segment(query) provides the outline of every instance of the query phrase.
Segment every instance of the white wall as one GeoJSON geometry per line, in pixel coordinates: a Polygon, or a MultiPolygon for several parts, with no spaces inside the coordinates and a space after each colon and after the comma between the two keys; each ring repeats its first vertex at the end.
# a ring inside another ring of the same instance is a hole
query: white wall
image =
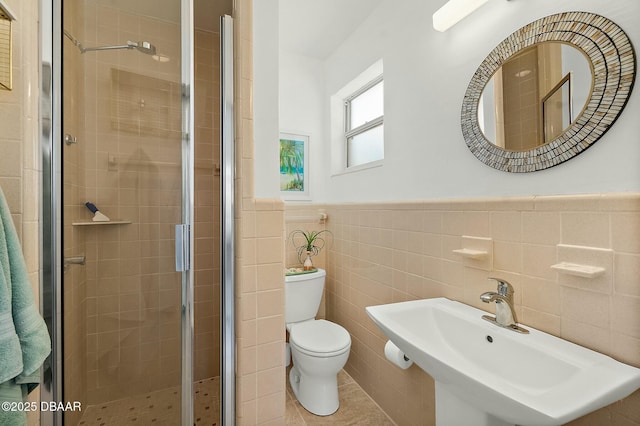
{"type": "MultiPolygon", "coordinates": [[[[640,112],[640,90],[634,90],[625,109],[611,130],[592,147],[574,159],[550,169],[529,174],[511,174],[492,169],[476,159],[466,146],[460,128],[460,108],[469,80],[482,60],[500,41],[525,24],[547,15],[567,10],[583,10],[607,16],[624,29],[635,46],[640,46],[640,2],[633,0],[606,2],[599,0],[553,0],[490,2],[443,34],[432,29],[431,17],[439,3],[420,0],[385,0],[351,36],[324,62],[324,78],[318,77],[314,69],[305,77],[303,65],[286,71],[298,73],[295,80],[324,85],[323,114],[315,113],[317,106],[303,111],[295,101],[305,97],[304,86],[288,87],[290,79],[280,78],[280,129],[301,128],[303,115],[310,129],[323,128],[320,134],[329,135],[329,97],[378,59],[384,59],[385,85],[385,159],[382,167],[336,176],[330,174],[329,140],[322,156],[312,156],[310,169],[323,174],[323,179],[312,187],[313,202],[345,202],[447,198],[640,191],[640,122],[636,118],[640,112]]],[[[256,166],[256,183],[270,178],[278,170],[256,166]]],[[[319,87],[309,88],[310,98],[316,99],[319,87]]],[[[254,72],[258,75],[262,69],[256,61],[254,72]]],[[[263,20],[256,11],[253,22],[263,20]]],[[[267,147],[277,153],[277,143],[267,147]]],[[[261,113],[256,102],[255,117],[261,113]]]]}
{"type": "Polygon", "coordinates": [[[280,57],[280,129],[284,132],[309,135],[309,146],[310,174],[308,183],[310,190],[311,201],[317,201],[326,199],[326,189],[324,168],[330,161],[328,147],[330,142],[325,135],[324,125],[326,118],[324,105],[325,97],[323,63],[318,59],[281,52],[280,57]]]}
{"type": "Polygon", "coordinates": [[[257,198],[277,198],[279,187],[279,153],[278,148],[279,126],[279,87],[278,83],[279,73],[278,50],[279,37],[278,0],[253,0],[253,7],[254,23],[253,34],[254,92],[253,90],[254,126],[254,190],[257,198]]]}

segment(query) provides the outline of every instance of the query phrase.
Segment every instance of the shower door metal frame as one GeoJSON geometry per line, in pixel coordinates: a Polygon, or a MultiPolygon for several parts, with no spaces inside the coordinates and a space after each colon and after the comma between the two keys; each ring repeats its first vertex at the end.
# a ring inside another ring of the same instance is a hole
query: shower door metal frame
{"type": "MultiPolygon", "coordinates": [[[[40,307],[52,340],[52,352],[45,361],[41,374],[40,401],[63,401],[62,386],[63,382],[62,365],[63,356],[62,341],[62,244],[62,178],[61,97],[62,27],[61,0],[40,0],[40,50],[41,66],[40,71],[41,85],[39,118],[41,131],[40,146],[42,157],[42,176],[40,218],[40,307]]],[[[63,425],[62,411],[45,411],[40,413],[40,425],[63,425]]]]}
{"type": "MultiPolygon", "coordinates": [[[[181,0],[181,52],[182,106],[182,180],[182,225],[187,231],[187,241],[182,241],[188,263],[181,269],[176,266],[176,271],[181,271],[181,323],[182,327],[181,338],[182,343],[181,366],[182,377],[181,390],[181,410],[182,426],[192,426],[194,417],[193,359],[194,355],[194,286],[195,282],[192,258],[194,253],[194,187],[195,183],[194,150],[195,127],[194,123],[195,111],[195,98],[194,85],[195,81],[194,48],[194,0],[181,0]]],[[[176,237],[175,245],[177,254],[179,241],[176,237]]]]}
{"type": "MultiPolygon", "coordinates": [[[[62,133],[62,0],[40,0],[40,20],[41,98],[40,114],[42,166],[43,171],[41,197],[41,308],[52,339],[52,353],[46,361],[42,379],[41,401],[63,401],[63,368],[62,291],[62,133]]],[[[221,159],[222,182],[229,182],[223,191],[223,216],[230,219],[223,224],[221,239],[224,265],[221,269],[221,286],[226,290],[222,299],[221,326],[223,370],[221,374],[222,393],[221,414],[223,425],[235,425],[235,381],[234,278],[233,249],[234,188],[233,184],[235,164],[233,158],[234,132],[233,109],[233,31],[231,18],[226,16],[225,32],[231,48],[224,57],[227,63],[223,65],[227,83],[221,87],[224,111],[220,147],[226,146],[226,153],[221,159]]],[[[194,4],[194,0],[181,0],[182,100],[182,226],[187,232],[186,257],[191,259],[194,252],[193,224],[194,190],[194,4]]],[[[191,261],[181,276],[182,294],[182,425],[193,426],[193,358],[194,314],[193,309],[194,275],[191,261]]],[[[63,425],[62,411],[41,412],[41,425],[63,425]]]]}
{"type": "Polygon", "coordinates": [[[220,277],[221,299],[220,327],[221,339],[220,403],[221,425],[226,426],[235,425],[235,399],[236,395],[235,378],[235,362],[236,358],[235,335],[235,176],[235,153],[234,90],[234,63],[233,20],[231,16],[226,15],[220,18],[220,57],[221,83],[220,88],[221,110],[221,137],[220,142],[221,174],[221,231],[220,240],[221,258],[220,277]]]}

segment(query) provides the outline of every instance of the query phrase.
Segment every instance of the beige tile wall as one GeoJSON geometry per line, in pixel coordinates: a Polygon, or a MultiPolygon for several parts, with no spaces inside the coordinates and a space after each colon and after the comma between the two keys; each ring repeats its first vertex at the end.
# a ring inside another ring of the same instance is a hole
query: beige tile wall
{"type": "MultiPolygon", "coordinates": [[[[297,237],[294,243],[292,239],[292,231],[301,230],[305,232],[326,230],[326,225],[325,221],[320,219],[321,215],[325,213],[325,209],[315,206],[298,205],[289,203],[286,205],[285,224],[285,237],[286,243],[285,247],[286,251],[285,263],[287,267],[300,267],[301,263],[298,257],[297,248],[302,240],[297,237]]],[[[332,244],[332,235],[325,235],[325,239],[327,243],[325,249],[321,250],[317,256],[312,256],[312,261],[315,267],[322,268],[326,268],[326,253],[328,249],[332,244]]]]}
{"type": "MultiPolygon", "coordinates": [[[[0,90],[0,178],[0,184],[7,199],[22,246],[35,297],[37,304],[39,299],[39,185],[41,178],[38,111],[39,63],[38,1],[7,0],[6,4],[16,14],[16,20],[13,25],[13,91],[0,90]]],[[[39,412],[29,412],[28,422],[31,426],[39,424],[39,412]]],[[[39,401],[39,389],[30,394],[30,400],[39,401]]]]}
{"type": "MultiPolygon", "coordinates": [[[[65,325],[64,342],[64,373],[63,396],[65,400],[86,402],[87,367],[86,363],[87,327],[86,279],[85,268],[79,265],[71,265],[64,269],[64,302],[63,320],[65,325]]],[[[84,255],[86,251],[85,242],[70,224],[81,219],[84,207],[82,199],[85,185],[85,176],[82,164],[85,154],[85,145],[81,143],[76,145],[62,145],[64,174],[63,179],[64,208],[63,213],[66,219],[63,229],[65,245],[63,252],[65,258],[84,255]]],[[[82,95],[84,83],[83,77],[84,65],[80,52],[66,36],[63,40],[63,60],[65,97],[62,98],[64,114],[63,119],[63,127],[66,133],[76,136],[80,141],[84,141],[84,100],[82,95]]],[[[84,7],[83,1],[75,0],[65,3],[64,20],[67,30],[81,38],[83,34],[82,20],[84,7]]],[[[64,412],[64,419],[70,424],[77,424],[82,414],[81,412],[64,412]]]]}
{"type": "MultiPolygon", "coordinates": [[[[297,246],[301,243],[298,237],[294,242],[292,238],[292,232],[299,230],[306,232],[327,230],[327,224],[325,220],[320,219],[321,215],[326,213],[324,206],[288,203],[285,209],[285,264],[287,268],[294,267],[301,267],[301,263],[298,257],[297,250],[297,246]]],[[[327,254],[333,245],[334,239],[332,234],[328,235],[324,234],[326,245],[317,256],[312,257],[313,265],[318,268],[326,269],[326,264],[327,254]]],[[[326,291],[317,313],[316,318],[326,318],[326,291]]]]}
{"type": "Polygon", "coordinates": [[[87,366],[87,404],[94,404],[180,384],[180,277],[174,268],[174,225],[180,222],[180,157],[181,153],[180,110],[180,25],[126,12],[108,6],[86,1],[79,35],[84,46],[121,44],[129,40],[147,40],[156,45],[158,52],[168,56],[170,62],[159,62],[134,50],[87,52],[81,55],[84,69],[82,90],[84,130],[77,147],[83,146],[82,172],[85,184],[79,194],[78,219],[87,221],[93,216],[83,205],[87,200],[95,203],[101,211],[113,220],[126,220],[132,223],[120,225],[72,226],[73,237],[85,241],[86,266],[87,326],[86,362],[87,366]]]}
{"type": "Polygon", "coordinates": [[[283,424],[285,401],[284,362],[284,338],[285,334],[284,315],[283,262],[284,245],[282,237],[283,231],[283,203],[279,200],[256,200],[253,210],[243,209],[238,224],[240,238],[237,250],[236,318],[238,355],[237,376],[237,421],[239,425],[269,424],[274,425],[283,424]]]}
{"type": "Polygon", "coordinates": [[[254,152],[253,148],[252,63],[252,0],[236,0],[234,4],[235,95],[236,181],[236,339],[238,355],[236,372],[237,398],[237,425],[284,425],[285,407],[284,356],[285,335],[284,314],[284,238],[284,206],[281,200],[254,200],[253,173],[254,152]]]}
{"type": "MultiPolygon", "coordinates": [[[[608,355],[640,368],[640,288],[637,277],[640,266],[640,193],[599,195],[429,201],[408,203],[326,205],[329,218],[327,226],[335,235],[335,243],[328,253],[327,317],[348,329],[352,337],[351,353],[346,369],[398,424],[434,424],[434,392],[432,379],[415,365],[404,372],[384,359],[383,350],[386,339],[364,312],[365,306],[423,298],[445,296],[485,310],[492,309],[479,301],[479,294],[495,287],[486,277],[498,276],[509,280],[515,287],[516,309],[521,322],[608,355]],[[452,249],[461,248],[461,235],[493,237],[494,267],[489,271],[466,267],[452,249]],[[549,266],[563,260],[606,265],[608,269],[603,278],[591,280],[568,277],[552,271],[549,266]],[[558,244],[595,247],[610,250],[593,252],[575,247],[557,247],[558,244]]],[[[640,424],[640,392],[573,423],[603,425],[640,424]]]]}
{"type": "MultiPolygon", "coordinates": [[[[81,55],[68,41],[69,54],[79,58],[81,71],[64,70],[68,80],[82,82],[78,93],[70,92],[64,111],[79,112],[77,122],[84,124],[75,129],[73,119],[65,123],[65,132],[73,133],[79,138],[79,144],[65,148],[65,162],[76,166],[65,169],[65,177],[74,198],[64,200],[70,205],[65,218],[66,241],[78,242],[78,246],[67,251],[86,254],[86,321],[69,321],[65,324],[86,324],[86,403],[94,404],[180,384],[180,277],[174,267],[174,225],[181,222],[180,156],[181,150],[180,25],[147,16],[133,14],[87,1],[81,23],[72,32],[86,46],[121,44],[128,40],[148,40],[156,46],[158,53],[169,57],[169,62],[160,62],[134,51],[87,52],[81,55]],[[85,201],[92,201],[113,220],[122,219],[132,223],[121,225],[73,226],[71,221],[89,221],[92,215],[84,206],[85,201]]],[[[219,178],[217,174],[219,126],[218,34],[198,30],[195,36],[196,44],[195,246],[195,353],[194,372],[196,380],[218,375],[219,367],[219,212],[219,178]]],[[[76,335],[70,330],[64,330],[67,337],[76,335]]]]}
{"type": "Polygon", "coordinates": [[[38,296],[39,241],[38,237],[39,201],[39,184],[41,176],[39,141],[39,100],[37,88],[39,87],[38,24],[38,4],[34,2],[26,2],[15,0],[7,0],[7,4],[16,15],[13,25],[13,90],[0,90],[0,153],[0,183],[12,214],[17,231],[22,243],[28,270],[32,279],[34,294],[38,296]]]}
{"type": "Polygon", "coordinates": [[[195,108],[196,112],[195,123],[195,157],[196,161],[195,176],[195,249],[196,255],[195,262],[194,329],[195,333],[194,380],[199,380],[220,375],[220,278],[220,178],[218,169],[220,162],[220,108],[220,100],[219,33],[197,30],[195,34],[195,108]]]}

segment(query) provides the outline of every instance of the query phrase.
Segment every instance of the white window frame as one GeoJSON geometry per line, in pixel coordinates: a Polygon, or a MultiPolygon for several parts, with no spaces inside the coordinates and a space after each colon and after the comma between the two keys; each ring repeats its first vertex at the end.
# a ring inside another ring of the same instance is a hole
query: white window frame
{"type": "MultiPolygon", "coordinates": [[[[344,104],[345,100],[357,92],[361,88],[384,74],[383,60],[379,59],[359,74],[351,77],[350,81],[348,80],[330,96],[329,103],[329,109],[330,113],[329,120],[329,126],[331,150],[330,163],[330,169],[331,177],[335,177],[374,168],[381,167],[385,164],[383,159],[347,168],[347,145],[345,137],[345,131],[347,123],[345,121],[345,108],[344,104]]],[[[346,79],[350,79],[346,75],[346,79]]]]}
{"type": "MultiPolygon", "coordinates": [[[[384,105],[382,115],[355,128],[351,129],[351,102],[364,93],[384,80],[384,76],[381,74],[363,86],[344,99],[344,150],[345,166],[346,170],[358,169],[372,165],[376,165],[385,158],[384,157],[377,160],[352,166],[349,165],[348,146],[349,139],[354,137],[367,131],[384,124],[384,105]]],[[[383,148],[384,146],[384,135],[383,137],[383,148]]]]}

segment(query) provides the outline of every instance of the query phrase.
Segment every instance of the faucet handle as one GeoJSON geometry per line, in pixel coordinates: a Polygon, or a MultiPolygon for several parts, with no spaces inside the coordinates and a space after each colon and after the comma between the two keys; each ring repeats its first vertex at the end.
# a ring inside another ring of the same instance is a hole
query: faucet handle
{"type": "Polygon", "coordinates": [[[492,277],[488,277],[489,280],[493,280],[497,282],[497,292],[501,295],[507,297],[508,297],[512,296],[514,292],[514,288],[513,287],[510,283],[505,280],[501,278],[492,277]]]}

